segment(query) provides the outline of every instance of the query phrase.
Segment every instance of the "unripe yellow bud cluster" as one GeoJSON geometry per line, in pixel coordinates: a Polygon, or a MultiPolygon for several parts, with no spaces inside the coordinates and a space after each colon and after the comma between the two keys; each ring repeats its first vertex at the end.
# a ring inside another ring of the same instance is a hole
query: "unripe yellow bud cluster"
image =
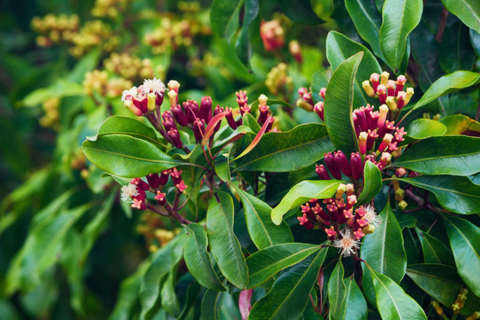
{"type": "Polygon", "coordinates": [[[70,48],[70,52],[73,56],[78,57],[89,51],[92,48],[100,46],[104,50],[108,52],[116,48],[119,42],[118,37],[112,35],[112,31],[110,25],[105,23],[100,20],[93,20],[87,22],[80,30],[80,32],[73,37],[73,41],[74,47],[70,48]]]}
{"type": "Polygon", "coordinates": [[[192,67],[191,70],[191,74],[196,77],[205,75],[205,67],[212,67],[216,69],[226,78],[232,78],[232,74],[224,65],[219,57],[214,55],[210,52],[206,52],[201,60],[196,57],[192,57],[191,62],[192,67]]]}
{"type": "Polygon", "coordinates": [[[57,130],[59,129],[59,110],[60,100],[58,97],[54,97],[48,99],[43,102],[42,107],[45,113],[39,120],[40,125],[44,127],[48,127],[53,128],[57,130]]]}
{"type": "Polygon", "coordinates": [[[180,229],[174,230],[168,230],[163,228],[164,224],[160,217],[152,212],[147,210],[143,212],[140,223],[137,227],[137,233],[141,234],[144,236],[147,248],[152,252],[156,251],[161,247],[162,247],[172,240],[178,233],[180,229]]]}
{"type": "Polygon", "coordinates": [[[152,47],[152,51],[156,54],[165,52],[169,48],[175,50],[180,47],[192,45],[193,37],[201,33],[204,34],[210,31],[203,27],[202,27],[198,21],[193,19],[187,20],[172,21],[170,18],[164,17],[162,20],[160,27],[145,35],[144,39],[144,43],[152,47]]]}
{"type": "Polygon", "coordinates": [[[191,1],[179,1],[177,5],[177,7],[181,12],[186,13],[194,14],[198,12],[200,9],[200,3],[197,1],[189,2],[191,1]]]}
{"type": "Polygon", "coordinates": [[[72,15],[68,16],[63,14],[57,16],[50,14],[42,18],[36,16],[31,22],[32,27],[39,35],[36,40],[38,45],[44,47],[62,43],[71,43],[74,37],[78,33],[79,25],[79,19],[77,15],[72,15]]]}
{"type": "Polygon", "coordinates": [[[119,14],[124,12],[129,2],[128,0],[96,0],[94,6],[91,11],[93,16],[97,17],[106,18],[104,17],[112,18],[116,18],[119,14]]]}
{"type": "Polygon", "coordinates": [[[292,80],[287,74],[287,65],[284,63],[280,63],[269,72],[265,83],[268,89],[272,94],[276,95],[280,92],[285,93],[291,92],[293,88],[292,87],[292,80]]]}
{"type": "Polygon", "coordinates": [[[116,74],[126,79],[133,81],[137,80],[153,78],[156,76],[151,60],[147,59],[142,60],[137,57],[131,55],[127,53],[120,54],[116,53],[112,53],[112,55],[107,59],[104,62],[105,69],[112,73],[116,74]]]}
{"type": "Polygon", "coordinates": [[[133,85],[131,81],[123,78],[110,78],[109,80],[109,75],[107,71],[94,70],[94,71],[85,73],[85,79],[83,82],[83,86],[85,94],[91,96],[95,93],[105,97],[117,97],[121,95],[123,91],[128,89],[132,87],[133,85]]]}

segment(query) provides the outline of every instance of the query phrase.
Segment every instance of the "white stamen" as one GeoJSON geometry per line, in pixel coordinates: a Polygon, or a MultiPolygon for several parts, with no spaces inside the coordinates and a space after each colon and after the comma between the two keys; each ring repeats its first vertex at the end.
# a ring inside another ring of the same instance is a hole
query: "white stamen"
{"type": "Polygon", "coordinates": [[[356,240],[352,237],[350,229],[347,229],[344,233],[340,231],[340,235],[343,237],[334,241],[334,247],[338,248],[340,249],[343,256],[346,257],[350,256],[354,251],[354,249],[358,249],[360,241],[356,240]]]}
{"type": "Polygon", "coordinates": [[[129,96],[135,97],[138,93],[138,89],[135,86],[130,89],[126,90],[123,91],[121,101],[125,101],[125,99],[129,96]]]}
{"type": "Polygon", "coordinates": [[[376,214],[375,209],[373,206],[369,205],[365,207],[366,212],[363,218],[368,221],[368,223],[373,225],[374,226],[381,222],[381,217],[380,217],[376,214]]]}
{"type": "Polygon", "coordinates": [[[148,79],[144,80],[143,89],[145,95],[151,92],[154,93],[158,94],[162,97],[165,90],[165,86],[163,82],[159,79],[153,78],[155,79],[148,79]]]}
{"type": "Polygon", "coordinates": [[[127,185],[122,187],[121,190],[121,200],[131,203],[134,201],[131,198],[131,197],[140,195],[139,194],[136,185],[130,183],[130,184],[127,185]]]}

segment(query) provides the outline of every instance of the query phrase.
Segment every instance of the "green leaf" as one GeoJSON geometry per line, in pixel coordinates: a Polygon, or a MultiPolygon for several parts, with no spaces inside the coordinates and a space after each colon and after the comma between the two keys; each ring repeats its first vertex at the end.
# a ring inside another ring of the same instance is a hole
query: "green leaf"
{"type": "Polygon", "coordinates": [[[210,10],[210,23],[213,34],[219,37],[227,39],[229,41],[236,32],[238,28],[239,24],[239,11],[243,4],[243,1],[237,0],[213,0],[210,10]]]}
{"type": "Polygon", "coordinates": [[[480,212],[480,186],[473,183],[468,177],[443,175],[433,176],[423,176],[412,178],[397,179],[399,180],[423,189],[430,191],[435,194],[440,204],[449,211],[461,214],[471,214],[480,212]]]}
{"type": "Polygon", "coordinates": [[[408,35],[419,23],[422,15],[423,5],[422,0],[386,0],[383,7],[382,18],[383,22],[380,31],[380,46],[388,63],[395,69],[399,69],[406,51],[408,35]]]}
{"type": "Polygon", "coordinates": [[[353,126],[352,111],[354,95],[354,84],[355,76],[364,53],[360,52],[346,60],[339,66],[333,74],[331,79],[327,87],[325,103],[325,124],[329,136],[336,149],[341,150],[346,154],[357,151],[358,147],[358,143],[355,131],[353,126]]]}
{"type": "Polygon", "coordinates": [[[472,70],[476,56],[474,51],[470,42],[469,29],[462,23],[459,21],[450,27],[446,28],[440,46],[439,56],[440,60],[440,64],[442,68],[447,74],[458,70],[472,70]]]}
{"type": "Polygon", "coordinates": [[[278,226],[273,223],[270,217],[271,216],[272,208],[266,203],[254,196],[238,188],[235,188],[241,199],[243,206],[248,232],[253,242],[259,250],[280,243],[293,242],[293,237],[289,227],[284,221],[278,226]]]}
{"type": "Polygon", "coordinates": [[[464,23],[470,28],[480,33],[480,3],[475,0],[442,0],[443,5],[445,6],[448,11],[455,15],[464,23]]]}
{"type": "MultiPolygon", "coordinates": [[[[369,79],[372,72],[381,73],[382,70],[376,59],[370,51],[364,46],[350,39],[344,35],[335,31],[330,31],[327,37],[327,58],[334,71],[346,60],[359,52],[363,52],[363,57],[357,71],[354,71],[354,79],[353,104],[355,107],[359,107],[368,103],[373,104],[377,104],[379,100],[369,97],[362,88],[362,82],[369,79]]],[[[347,93],[350,89],[350,85],[346,77],[342,75],[343,79],[339,79],[347,82],[343,84],[342,94],[349,98],[347,93]]]]}
{"type": "Polygon", "coordinates": [[[141,139],[154,144],[159,145],[164,147],[165,145],[159,142],[159,140],[153,128],[149,127],[142,122],[135,119],[129,117],[119,116],[111,116],[102,124],[98,131],[97,135],[93,137],[86,137],[90,141],[96,141],[99,136],[103,136],[115,134],[119,134],[131,136],[135,138],[141,139]]]}
{"type": "MultiPolygon", "coordinates": [[[[380,45],[380,30],[382,22],[382,18],[375,5],[374,1],[368,0],[346,0],[345,3],[347,9],[359,35],[370,45],[375,55],[385,60],[380,45]]],[[[370,79],[368,78],[364,80],[370,79]]]]}
{"type": "Polygon", "coordinates": [[[249,36],[249,28],[250,26],[257,16],[259,12],[259,0],[245,0],[244,15],[242,26],[241,30],[236,43],[236,51],[243,63],[247,65],[248,59],[249,60],[252,53],[249,36]]]}
{"type": "Polygon", "coordinates": [[[219,203],[214,196],[211,201],[207,213],[207,232],[211,251],[222,273],[231,283],[240,288],[245,289],[248,284],[248,269],[238,240],[233,231],[234,210],[232,197],[228,194],[223,192],[217,192],[219,203]]]}
{"type": "Polygon", "coordinates": [[[321,249],[319,245],[296,243],[286,243],[282,244],[278,244],[268,247],[256,252],[246,259],[249,271],[249,288],[255,287],[263,283],[280,271],[286,268],[298,263],[321,249]]]}
{"type": "Polygon", "coordinates": [[[343,319],[342,314],[344,313],[343,306],[345,302],[345,297],[346,291],[345,284],[343,281],[344,273],[344,269],[341,260],[339,260],[336,265],[332,273],[328,282],[328,288],[329,310],[329,319],[343,319]]]}
{"type": "Polygon", "coordinates": [[[23,106],[30,107],[34,107],[42,103],[48,99],[54,97],[58,98],[70,96],[79,96],[84,95],[83,86],[80,84],[62,79],[59,79],[49,87],[45,88],[38,89],[28,94],[19,104],[23,106]]]}
{"type": "Polygon", "coordinates": [[[151,316],[151,312],[160,296],[160,284],[162,280],[183,257],[183,247],[186,240],[186,234],[179,234],[165,246],[156,252],[152,258],[152,262],[148,268],[143,279],[140,290],[140,296],[141,308],[140,319],[146,319],[151,316]]]}
{"type": "Polygon", "coordinates": [[[297,184],[293,187],[290,190],[276,207],[271,211],[271,219],[276,225],[280,225],[284,214],[291,209],[300,205],[314,198],[317,199],[323,199],[332,197],[335,193],[339,185],[343,181],[335,180],[314,181],[306,180],[297,184]]]}
{"type": "Polygon", "coordinates": [[[344,319],[358,319],[367,320],[367,311],[368,313],[367,304],[365,298],[357,284],[355,278],[349,277],[343,280],[345,287],[346,292],[345,297],[345,302],[343,306],[343,311],[344,319]]]}
{"type": "Polygon", "coordinates": [[[477,56],[480,56],[480,33],[472,29],[470,29],[469,33],[472,46],[477,56]]]}
{"type": "Polygon", "coordinates": [[[451,115],[440,119],[439,121],[447,127],[447,130],[445,134],[449,135],[466,134],[464,135],[479,136],[480,134],[480,123],[464,115],[456,114],[455,115],[451,115]]]}
{"type": "Polygon", "coordinates": [[[470,222],[460,218],[447,215],[443,216],[448,235],[458,272],[460,276],[469,288],[476,296],[480,296],[480,284],[478,280],[478,270],[480,270],[480,228],[470,222]]]}
{"type": "Polygon", "coordinates": [[[283,271],[267,295],[254,304],[248,320],[281,319],[296,319],[301,316],[309,300],[309,294],[315,283],[318,273],[327,253],[328,249],[324,248],[319,252],[310,256],[301,262],[283,271]]]}
{"type": "Polygon", "coordinates": [[[407,134],[406,141],[404,142],[408,143],[415,140],[420,140],[435,136],[440,136],[444,135],[447,131],[447,127],[440,122],[435,120],[427,119],[416,119],[409,124],[406,130],[407,134]]]}
{"type": "Polygon", "coordinates": [[[312,85],[311,88],[313,101],[316,103],[316,102],[323,101],[319,93],[321,89],[322,88],[326,88],[328,84],[328,80],[326,76],[323,72],[315,72],[312,77],[312,82],[311,80],[312,85]]]}
{"type": "Polygon", "coordinates": [[[454,260],[452,252],[439,240],[427,233],[417,228],[415,228],[421,243],[425,263],[434,263],[447,265],[452,266],[454,265],[454,260]]]}
{"type": "Polygon", "coordinates": [[[121,134],[114,134],[116,135],[99,136],[96,141],[84,141],[82,148],[84,153],[89,160],[98,167],[110,173],[121,177],[130,178],[146,176],[151,173],[157,173],[173,167],[177,165],[185,165],[186,163],[180,161],[174,160],[163,152],[155,145],[144,140],[121,134]]]}
{"type": "Polygon", "coordinates": [[[163,285],[160,293],[161,303],[162,308],[167,311],[170,316],[177,317],[180,313],[180,305],[179,300],[175,292],[175,285],[177,269],[178,265],[176,265],[168,272],[166,280],[163,285]]]}
{"type": "Polygon", "coordinates": [[[456,71],[448,75],[442,77],[433,83],[429,89],[425,93],[419,101],[414,106],[411,111],[415,110],[430,103],[441,96],[452,93],[457,91],[480,83],[480,74],[478,73],[467,71],[456,71]]]}
{"type": "Polygon", "coordinates": [[[277,0],[284,14],[291,20],[295,22],[300,24],[311,25],[316,25],[325,22],[317,16],[313,10],[311,4],[310,0],[300,0],[293,2],[289,0],[277,0]]]}
{"type": "Polygon", "coordinates": [[[225,290],[212,266],[209,253],[207,252],[208,242],[206,230],[201,225],[194,223],[188,225],[184,225],[184,227],[188,233],[188,237],[184,249],[184,256],[185,262],[190,272],[202,286],[212,290],[223,291],[225,290]]]}
{"type": "Polygon", "coordinates": [[[205,293],[202,299],[201,305],[201,309],[200,320],[220,320],[220,309],[222,305],[223,301],[223,293],[219,291],[208,289],[205,293]]]}
{"type": "MultiPolygon", "coordinates": [[[[271,99],[269,98],[267,102],[269,106],[280,105],[287,107],[291,109],[294,109],[294,107],[289,103],[283,100],[275,99],[271,99]]],[[[259,103],[260,103],[258,99],[254,101],[253,101],[251,105],[252,110],[257,110],[259,103]]]]}
{"type": "Polygon", "coordinates": [[[388,277],[375,271],[371,268],[365,269],[371,277],[375,291],[377,307],[381,315],[382,319],[396,319],[400,320],[404,319],[407,320],[422,319],[426,320],[427,318],[423,310],[413,298],[406,294],[404,290],[394,281],[388,277]]]}
{"type": "Polygon", "coordinates": [[[372,199],[379,193],[382,187],[382,175],[380,171],[377,166],[370,161],[365,162],[364,175],[364,187],[358,199],[358,204],[363,204],[368,203],[372,199]]]}
{"type": "Polygon", "coordinates": [[[440,174],[459,175],[470,175],[480,171],[480,139],[474,137],[462,136],[443,136],[433,137],[419,141],[410,147],[396,160],[391,165],[397,167],[402,167],[422,173],[432,175],[440,174]]]}
{"type": "Polygon", "coordinates": [[[300,169],[311,165],[322,158],[324,153],[335,150],[327,134],[327,132],[324,125],[313,123],[298,126],[287,132],[271,132],[264,135],[256,147],[242,158],[237,161],[236,171],[256,171],[279,172],[288,172],[300,169]]]}
{"type": "Polygon", "coordinates": [[[235,161],[243,157],[251,152],[259,143],[266,132],[268,125],[270,121],[273,116],[271,114],[262,126],[260,130],[257,134],[251,141],[249,145],[237,156],[232,160],[235,161]]]}
{"type": "Polygon", "coordinates": [[[380,214],[381,220],[376,228],[374,233],[365,236],[361,249],[361,256],[369,265],[374,271],[384,274],[399,284],[404,276],[406,268],[406,253],[404,248],[402,232],[392,209],[388,203],[380,214]]]}

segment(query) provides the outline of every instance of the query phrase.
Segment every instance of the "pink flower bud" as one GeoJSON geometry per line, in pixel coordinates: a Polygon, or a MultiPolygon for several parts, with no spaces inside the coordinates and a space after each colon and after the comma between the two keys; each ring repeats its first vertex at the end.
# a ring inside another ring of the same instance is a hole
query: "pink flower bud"
{"type": "Polygon", "coordinates": [[[387,97],[386,90],[386,86],[382,84],[377,87],[377,94],[379,98],[380,103],[383,104],[386,102],[387,97]]]}
{"type": "Polygon", "coordinates": [[[306,92],[302,97],[308,104],[313,105],[313,101],[312,94],[310,92],[306,92]]]}
{"type": "Polygon", "coordinates": [[[344,184],[339,184],[339,185],[336,192],[335,197],[336,200],[338,200],[342,198],[343,198],[343,196],[346,190],[346,185],[344,184]]]}
{"type": "Polygon", "coordinates": [[[168,180],[170,175],[171,169],[170,169],[163,171],[160,175],[160,183],[163,187],[163,185],[167,184],[168,180]]]}
{"type": "Polygon", "coordinates": [[[180,138],[178,130],[173,128],[170,128],[167,133],[168,135],[171,139],[174,146],[174,147],[179,148],[181,148],[183,143],[182,142],[180,138]]]}
{"type": "Polygon", "coordinates": [[[354,109],[354,114],[355,114],[358,120],[359,125],[361,129],[361,131],[367,131],[369,127],[366,117],[365,112],[365,108],[362,107],[355,110],[354,109]]]}
{"type": "Polygon", "coordinates": [[[375,112],[371,112],[371,119],[369,123],[369,126],[370,130],[376,130],[378,127],[378,120],[380,116],[380,113],[377,111],[373,111],[375,112]]]}
{"type": "Polygon", "coordinates": [[[202,119],[207,123],[211,120],[212,116],[212,101],[211,97],[207,96],[203,96],[205,97],[202,97],[200,107],[198,111],[198,115],[197,116],[202,119]]]}
{"type": "Polygon", "coordinates": [[[383,126],[378,130],[378,134],[380,138],[382,138],[386,135],[385,134],[393,132],[394,129],[395,131],[394,121],[389,121],[387,120],[384,126],[383,126]]]}
{"type": "Polygon", "coordinates": [[[370,81],[372,85],[373,90],[376,92],[377,92],[377,88],[379,84],[380,79],[380,75],[376,73],[372,73],[370,77],[370,81]]]}
{"type": "Polygon", "coordinates": [[[133,178],[130,183],[136,185],[141,189],[146,190],[148,190],[150,188],[148,184],[139,178],[133,178]]]}
{"type": "Polygon", "coordinates": [[[318,115],[323,122],[324,120],[324,102],[319,102],[315,104],[314,109],[314,110],[318,115]]]}
{"type": "Polygon", "coordinates": [[[317,165],[315,170],[317,174],[320,178],[322,180],[330,180],[330,177],[327,171],[324,166],[325,165],[317,165]]]}
{"type": "Polygon", "coordinates": [[[364,107],[364,111],[365,117],[367,121],[368,126],[370,126],[371,116],[372,113],[374,109],[374,107],[369,104],[368,103],[366,107],[364,107]]]}
{"type": "Polygon", "coordinates": [[[342,177],[341,173],[336,163],[333,155],[329,152],[324,155],[324,160],[327,168],[330,173],[335,179],[340,180],[342,177]]]}
{"type": "MultiPolygon", "coordinates": [[[[271,132],[273,124],[275,120],[275,118],[273,117],[271,117],[268,124],[266,128],[266,132],[271,132]]],[[[279,132],[276,128],[273,128],[276,129],[272,131],[279,132]]]]}
{"type": "Polygon", "coordinates": [[[373,148],[375,141],[379,136],[377,133],[377,129],[373,130],[373,131],[369,129],[367,133],[368,133],[367,146],[367,150],[371,150],[373,148]]]}
{"type": "Polygon", "coordinates": [[[388,72],[384,71],[384,73],[383,71],[380,77],[381,77],[380,83],[385,86],[387,85],[389,77],[390,74],[388,72]]]}
{"type": "Polygon", "coordinates": [[[354,125],[355,132],[357,137],[358,137],[361,131],[360,125],[359,124],[358,119],[355,113],[353,111],[352,116],[352,117],[354,125]]]}
{"type": "Polygon", "coordinates": [[[393,141],[397,142],[401,142],[405,140],[403,137],[407,133],[404,129],[404,127],[400,128],[397,128],[395,131],[394,135],[394,139],[393,141]]]}
{"type": "Polygon", "coordinates": [[[164,205],[166,202],[166,193],[162,193],[161,191],[157,191],[157,195],[154,197],[157,201],[159,205],[164,205]]]}
{"type": "Polygon", "coordinates": [[[397,108],[400,110],[405,106],[406,94],[404,91],[399,91],[397,94],[397,108]]]}
{"type": "Polygon", "coordinates": [[[141,200],[133,199],[133,204],[132,202],[131,207],[140,210],[146,210],[146,206],[144,200],[141,200]]]}
{"type": "Polygon", "coordinates": [[[188,124],[188,120],[185,114],[182,109],[182,107],[178,104],[176,105],[171,106],[171,111],[176,122],[181,126],[185,126],[188,124]]]}
{"type": "Polygon", "coordinates": [[[367,153],[367,147],[368,133],[366,132],[360,132],[359,137],[359,143],[360,153],[363,155],[367,153]]]}
{"type": "Polygon", "coordinates": [[[405,168],[399,167],[401,168],[397,168],[395,172],[395,176],[401,178],[405,176],[407,172],[405,168]]]}
{"type": "Polygon", "coordinates": [[[136,107],[142,111],[142,114],[148,112],[148,100],[147,96],[140,93],[133,99],[133,103],[136,107]]]}
{"type": "Polygon", "coordinates": [[[241,114],[242,116],[247,113],[251,113],[251,107],[247,104],[245,104],[241,107],[240,108],[241,114]]]}
{"type": "Polygon", "coordinates": [[[410,87],[408,88],[407,88],[406,92],[405,105],[409,105],[407,104],[411,101],[410,100],[414,93],[414,89],[410,87]]]}
{"type": "Polygon", "coordinates": [[[402,91],[407,80],[405,76],[403,75],[399,75],[397,78],[396,84],[395,95],[396,96],[397,96],[398,92],[402,91]]]}
{"type": "Polygon", "coordinates": [[[189,123],[193,123],[197,117],[198,109],[198,104],[196,101],[190,100],[185,101],[187,102],[183,102],[183,108],[187,117],[189,123]]]}
{"type": "Polygon", "coordinates": [[[379,117],[377,123],[378,128],[382,128],[384,126],[389,109],[387,105],[384,104],[379,107],[379,117]]]}
{"type": "Polygon", "coordinates": [[[303,214],[302,217],[297,217],[297,218],[300,223],[300,225],[304,226],[307,229],[312,229],[314,228],[314,224],[307,218],[306,214],[303,214]]]}
{"type": "Polygon", "coordinates": [[[396,86],[395,81],[391,80],[388,80],[386,87],[387,89],[387,95],[393,97],[395,96],[395,88],[396,86]]]}
{"type": "Polygon", "coordinates": [[[198,118],[194,121],[193,126],[193,132],[197,143],[201,143],[200,142],[203,138],[205,131],[205,121],[202,119],[198,118]]]}
{"type": "Polygon", "coordinates": [[[174,91],[178,94],[179,86],[180,88],[180,83],[178,81],[174,80],[170,80],[167,85],[167,88],[168,86],[169,90],[173,90],[174,91]]]}
{"type": "MultiPolygon", "coordinates": [[[[213,116],[215,116],[225,111],[224,108],[218,105],[217,105],[215,109],[214,108],[214,112],[213,116]]],[[[214,132],[216,132],[220,129],[221,123],[221,121],[219,122],[218,123],[214,129],[214,132]]]]}
{"type": "Polygon", "coordinates": [[[391,157],[392,157],[390,153],[384,152],[381,155],[380,163],[383,167],[387,166],[387,164],[391,161],[391,157]]]}
{"type": "MultiPolygon", "coordinates": [[[[237,98],[236,100],[238,104],[239,108],[241,108],[246,104],[248,104],[248,99],[246,91],[239,90],[241,91],[236,92],[236,96],[237,98]]],[[[242,114],[243,116],[243,113],[242,114]]]]}
{"type": "Polygon", "coordinates": [[[341,171],[343,174],[349,177],[351,177],[351,171],[350,164],[348,160],[343,152],[339,150],[340,151],[335,152],[334,155],[334,159],[337,166],[341,171]]]}
{"type": "Polygon", "coordinates": [[[321,88],[319,94],[325,101],[326,89],[327,88],[321,88]]]}
{"type": "Polygon", "coordinates": [[[258,107],[260,112],[258,120],[259,125],[261,126],[265,123],[268,118],[270,113],[268,105],[261,105],[261,103],[258,107]]]}
{"type": "Polygon", "coordinates": [[[354,232],[354,235],[357,240],[359,240],[366,235],[363,233],[361,228],[358,228],[357,231],[354,232]]]}
{"type": "Polygon", "coordinates": [[[325,233],[326,233],[329,240],[334,240],[337,234],[337,232],[335,231],[333,226],[332,225],[329,229],[325,229],[325,233]]]}
{"type": "Polygon", "coordinates": [[[163,125],[165,129],[167,132],[171,129],[177,129],[176,126],[176,125],[171,114],[172,113],[165,113],[168,111],[164,111],[166,112],[162,115],[163,121],[163,125]]]}
{"type": "MultiPolygon", "coordinates": [[[[324,221],[328,221],[329,220],[329,216],[323,209],[320,205],[320,204],[317,203],[313,208],[312,206],[312,211],[324,221]]],[[[317,219],[318,221],[318,218],[317,219]]]]}
{"type": "Polygon", "coordinates": [[[156,189],[160,186],[160,178],[158,174],[156,173],[152,174],[150,174],[146,176],[148,182],[151,188],[156,189]]]}
{"type": "Polygon", "coordinates": [[[226,117],[227,121],[229,125],[233,130],[237,129],[237,125],[234,118],[233,117],[232,109],[228,107],[225,107],[225,112],[227,112],[226,117]]]}
{"type": "Polygon", "coordinates": [[[395,101],[395,98],[392,96],[388,96],[385,102],[387,106],[388,106],[391,111],[396,111],[397,109],[397,105],[395,101]]]}
{"type": "MultiPolygon", "coordinates": [[[[346,185],[346,192],[347,196],[353,195],[354,193],[354,185],[350,183],[346,185]]],[[[358,155],[359,155],[359,153],[355,153],[358,155]]]]}
{"type": "Polygon", "coordinates": [[[347,196],[347,202],[346,209],[348,210],[352,208],[357,202],[357,196],[353,194],[354,195],[351,195],[347,196]]]}
{"type": "Polygon", "coordinates": [[[176,186],[180,193],[183,193],[188,187],[189,186],[185,185],[184,181],[182,179],[181,182],[177,184],[176,185],[176,186]]]}
{"type": "Polygon", "coordinates": [[[388,148],[388,152],[392,153],[393,152],[397,150],[398,150],[397,142],[393,142],[389,144],[388,148]]]}
{"type": "Polygon", "coordinates": [[[382,152],[385,151],[391,142],[393,138],[394,137],[390,134],[385,134],[383,140],[378,148],[378,151],[382,152]]]}
{"type": "Polygon", "coordinates": [[[363,166],[362,159],[359,153],[357,152],[351,154],[350,163],[351,164],[352,178],[355,180],[359,180],[363,175],[363,166]]]}
{"type": "Polygon", "coordinates": [[[172,180],[175,185],[180,183],[182,180],[181,176],[182,172],[181,170],[177,170],[176,168],[172,168],[174,169],[170,172],[170,176],[172,177],[172,180]]]}
{"type": "Polygon", "coordinates": [[[134,104],[132,100],[125,100],[124,105],[127,108],[135,115],[138,116],[142,116],[143,112],[134,104]]]}

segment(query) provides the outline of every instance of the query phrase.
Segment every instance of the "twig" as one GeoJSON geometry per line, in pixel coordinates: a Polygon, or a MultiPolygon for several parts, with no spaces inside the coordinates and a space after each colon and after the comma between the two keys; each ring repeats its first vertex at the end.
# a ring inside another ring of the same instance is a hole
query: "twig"
{"type": "Polygon", "coordinates": [[[441,17],[436,37],[437,42],[441,43],[443,38],[444,31],[448,17],[449,13],[447,9],[444,7],[441,14],[441,17]]]}

